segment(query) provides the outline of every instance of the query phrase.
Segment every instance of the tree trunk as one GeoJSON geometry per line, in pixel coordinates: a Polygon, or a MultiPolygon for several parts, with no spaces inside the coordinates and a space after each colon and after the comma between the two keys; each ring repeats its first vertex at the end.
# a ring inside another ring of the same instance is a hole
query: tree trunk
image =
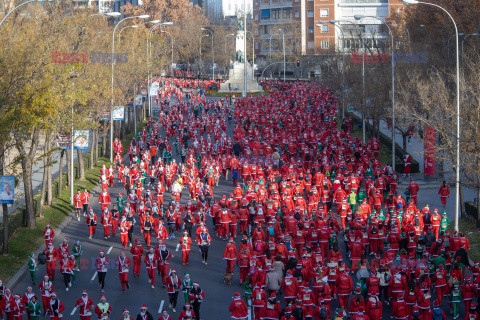
{"type": "Polygon", "coordinates": [[[94,134],[95,139],[94,143],[95,151],[95,155],[94,164],[96,165],[98,161],[99,155],[98,143],[99,137],[99,132],[96,128],[95,131],[95,136],[94,134]]]}
{"type": "Polygon", "coordinates": [[[46,158],[44,156],[43,161],[43,167],[42,184],[40,200],[39,211],[39,217],[44,217],[43,211],[45,203],[46,190],[47,186],[46,187],[47,179],[47,169],[48,163],[46,158]]]}
{"type": "Polygon", "coordinates": [[[36,218],[35,211],[33,190],[32,181],[32,173],[33,163],[29,157],[24,157],[22,161],[23,177],[25,198],[26,210],[26,227],[32,229],[36,228],[36,218]]]}
{"type": "Polygon", "coordinates": [[[89,169],[93,169],[94,167],[94,160],[95,148],[94,150],[95,142],[95,130],[92,130],[92,143],[90,147],[90,164],[89,169]]]}
{"type": "Polygon", "coordinates": [[[105,127],[105,124],[103,129],[102,136],[102,156],[105,157],[107,156],[107,152],[106,148],[107,144],[106,142],[107,138],[107,132],[108,128],[105,127]]]}
{"type": "Polygon", "coordinates": [[[63,181],[63,157],[65,152],[62,148],[59,161],[59,178],[58,196],[60,195],[64,188],[63,181]]]}
{"type": "Polygon", "coordinates": [[[461,217],[465,217],[465,207],[464,196],[462,183],[460,183],[459,191],[460,195],[460,203],[461,217]]]}
{"type": "Polygon", "coordinates": [[[79,166],[79,179],[83,180],[84,178],[85,180],[85,169],[83,156],[82,151],[83,150],[77,149],[77,155],[79,166]]]}
{"type": "Polygon", "coordinates": [[[72,168],[71,167],[71,158],[69,158],[73,155],[70,149],[67,149],[66,152],[67,170],[67,185],[70,189],[72,186],[73,182],[71,178],[71,170],[75,170],[72,168]]]}
{"type": "Polygon", "coordinates": [[[39,211],[39,216],[42,217],[44,216],[43,212],[45,203],[45,199],[47,191],[47,182],[48,168],[50,165],[49,156],[50,148],[49,144],[50,138],[50,133],[47,133],[45,139],[45,143],[43,161],[43,169],[42,184],[40,200],[39,211]]]}
{"type": "Polygon", "coordinates": [[[402,134],[402,140],[404,152],[407,152],[407,135],[403,133],[402,134]]]}
{"type": "MultiPolygon", "coordinates": [[[[8,254],[8,245],[9,241],[8,232],[8,205],[6,204],[2,204],[3,218],[3,239],[2,254],[5,256],[9,255],[8,254]]],[[[4,174],[5,147],[3,143],[1,146],[0,144],[0,175],[4,175],[4,174]]]]}
{"type": "Polygon", "coordinates": [[[52,176],[52,162],[51,143],[51,139],[47,140],[48,146],[48,155],[47,160],[48,158],[47,175],[47,205],[50,206],[53,204],[53,195],[52,176]]]}

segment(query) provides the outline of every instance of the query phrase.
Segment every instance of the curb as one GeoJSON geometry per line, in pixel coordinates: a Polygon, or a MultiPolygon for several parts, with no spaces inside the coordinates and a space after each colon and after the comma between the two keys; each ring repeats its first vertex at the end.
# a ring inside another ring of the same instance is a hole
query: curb
{"type": "MultiPolygon", "coordinates": [[[[16,286],[18,283],[23,277],[26,274],[28,266],[26,261],[26,263],[19,268],[19,269],[12,277],[8,282],[7,285],[8,288],[12,288],[16,286]]],[[[71,215],[68,215],[62,222],[54,231],[56,236],[62,234],[63,230],[73,219],[71,215]]],[[[41,254],[45,248],[45,244],[42,244],[34,253],[37,257],[40,252],[41,254]]]]}

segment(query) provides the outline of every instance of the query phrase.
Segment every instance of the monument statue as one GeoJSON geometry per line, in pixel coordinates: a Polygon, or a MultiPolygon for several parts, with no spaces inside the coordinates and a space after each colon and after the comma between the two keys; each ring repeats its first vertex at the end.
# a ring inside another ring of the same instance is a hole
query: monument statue
{"type": "Polygon", "coordinates": [[[235,52],[235,61],[242,63],[244,62],[244,59],[243,54],[241,50],[239,50],[235,52]]]}
{"type": "Polygon", "coordinates": [[[244,31],[244,28],[243,21],[240,17],[237,21],[237,31],[244,31]]]}

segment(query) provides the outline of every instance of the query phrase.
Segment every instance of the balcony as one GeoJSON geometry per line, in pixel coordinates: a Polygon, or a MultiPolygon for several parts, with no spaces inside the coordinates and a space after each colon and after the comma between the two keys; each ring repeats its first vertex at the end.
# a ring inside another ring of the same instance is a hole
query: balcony
{"type": "Polygon", "coordinates": [[[276,0],[262,0],[260,3],[259,9],[264,9],[283,8],[287,8],[292,7],[292,0],[274,1],[276,0]]]}
{"type": "Polygon", "coordinates": [[[259,23],[259,25],[266,25],[283,24],[288,24],[292,22],[292,20],[290,19],[261,19],[259,23]]]}

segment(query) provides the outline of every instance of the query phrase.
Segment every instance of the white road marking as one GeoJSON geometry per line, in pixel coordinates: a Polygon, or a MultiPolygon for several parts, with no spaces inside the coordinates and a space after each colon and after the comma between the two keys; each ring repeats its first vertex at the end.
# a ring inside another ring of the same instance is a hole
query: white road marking
{"type": "Polygon", "coordinates": [[[249,320],[253,319],[251,317],[251,307],[248,307],[248,320],[249,320]]]}
{"type": "Polygon", "coordinates": [[[110,246],[109,250],[108,248],[107,254],[111,254],[110,253],[113,248],[113,246],[110,246]]]}
{"type": "Polygon", "coordinates": [[[158,311],[159,314],[162,312],[164,303],[164,300],[162,300],[158,311]]]}
{"type": "Polygon", "coordinates": [[[77,309],[77,307],[73,307],[75,308],[73,309],[70,315],[73,316],[75,313],[77,309]]]}
{"type": "Polygon", "coordinates": [[[92,277],[91,280],[92,281],[96,278],[97,274],[97,270],[92,277]]]}

